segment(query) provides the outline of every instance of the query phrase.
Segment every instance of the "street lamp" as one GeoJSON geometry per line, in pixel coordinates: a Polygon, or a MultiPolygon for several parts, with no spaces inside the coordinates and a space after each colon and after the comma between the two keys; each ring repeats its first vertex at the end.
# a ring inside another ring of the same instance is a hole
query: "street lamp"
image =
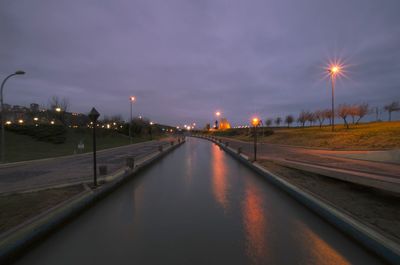
{"type": "Polygon", "coordinates": [[[150,121],[149,126],[150,124],[149,129],[150,139],[153,140],[152,129],[152,125],[153,127],[154,122],[150,121]]]}
{"type": "Polygon", "coordinates": [[[130,144],[132,144],[132,136],[133,136],[131,131],[132,123],[132,112],[133,102],[137,99],[133,96],[131,96],[130,99],[130,116],[129,131],[130,144]]]}
{"type": "Polygon", "coordinates": [[[256,117],[255,116],[252,120],[252,124],[254,128],[254,161],[258,160],[257,159],[256,157],[257,155],[257,125],[258,127],[260,123],[260,119],[256,117]]]}
{"type": "Polygon", "coordinates": [[[93,160],[94,178],[94,189],[97,185],[97,179],[96,160],[96,135],[95,133],[96,123],[100,115],[98,111],[93,107],[88,116],[89,116],[89,118],[93,124],[93,160]]]}
{"type": "Polygon", "coordinates": [[[215,116],[216,114],[217,120],[215,122],[215,129],[218,129],[218,118],[220,117],[221,113],[220,111],[216,111],[215,116]]]}
{"type": "Polygon", "coordinates": [[[334,64],[329,67],[328,72],[330,76],[331,80],[332,88],[332,102],[331,117],[332,133],[334,130],[334,121],[335,117],[334,108],[334,92],[336,77],[341,71],[341,66],[336,64],[334,64]]]}
{"type": "Polygon", "coordinates": [[[4,103],[3,92],[4,86],[7,80],[12,77],[18,75],[23,75],[26,73],[23,71],[19,70],[14,73],[7,76],[3,81],[1,85],[1,89],[0,93],[1,99],[0,97],[1,107],[1,135],[2,133],[1,140],[1,163],[4,163],[5,161],[5,134],[4,123],[5,117],[4,119],[5,114],[4,109],[4,103]]]}

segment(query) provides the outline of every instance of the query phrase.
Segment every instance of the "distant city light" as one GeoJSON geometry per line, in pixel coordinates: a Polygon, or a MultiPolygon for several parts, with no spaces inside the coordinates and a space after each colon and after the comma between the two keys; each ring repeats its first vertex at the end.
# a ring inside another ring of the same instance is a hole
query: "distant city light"
{"type": "Polygon", "coordinates": [[[9,125],[13,123],[10,121],[6,121],[5,125],[6,124],[9,125]]]}
{"type": "Polygon", "coordinates": [[[17,121],[19,122],[18,123],[22,124],[23,123],[25,122],[21,119],[17,121]]]}
{"type": "Polygon", "coordinates": [[[38,117],[34,117],[34,121],[38,121],[38,117]]]}
{"type": "Polygon", "coordinates": [[[55,124],[55,122],[53,121],[49,122],[52,124],[55,124]]]}
{"type": "Polygon", "coordinates": [[[61,108],[60,107],[56,107],[58,108],[55,108],[56,113],[57,112],[61,112],[61,108]]]}

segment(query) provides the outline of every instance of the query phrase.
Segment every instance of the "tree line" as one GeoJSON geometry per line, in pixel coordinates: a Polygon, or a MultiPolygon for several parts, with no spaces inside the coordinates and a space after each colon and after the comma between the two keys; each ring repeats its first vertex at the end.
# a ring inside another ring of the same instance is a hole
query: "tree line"
{"type": "MultiPolygon", "coordinates": [[[[349,128],[350,123],[354,124],[358,124],[366,115],[376,113],[376,119],[377,121],[381,111],[378,107],[372,108],[371,109],[368,103],[362,103],[360,104],[340,104],[332,116],[332,109],[326,109],[311,111],[302,110],[297,118],[297,119],[292,115],[287,115],[284,120],[280,117],[276,117],[275,119],[269,118],[265,120],[265,126],[270,127],[273,123],[277,126],[280,126],[282,123],[287,125],[288,129],[295,120],[300,126],[304,127],[308,124],[309,126],[313,126],[317,123],[321,128],[326,120],[330,126],[333,118],[341,118],[343,121],[346,128],[349,128]]],[[[391,121],[392,113],[400,110],[400,105],[399,101],[393,101],[383,107],[383,110],[388,113],[388,121],[391,121]]]]}

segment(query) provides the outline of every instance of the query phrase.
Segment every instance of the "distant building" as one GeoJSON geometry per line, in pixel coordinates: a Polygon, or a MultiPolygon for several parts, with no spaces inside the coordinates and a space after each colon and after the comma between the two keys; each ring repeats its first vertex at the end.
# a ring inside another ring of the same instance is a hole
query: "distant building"
{"type": "Polygon", "coordinates": [[[39,112],[39,104],[35,103],[31,103],[30,106],[30,110],[33,112],[39,112]]]}
{"type": "Polygon", "coordinates": [[[3,105],[4,111],[9,111],[11,109],[11,105],[9,104],[4,103],[3,105]]]}

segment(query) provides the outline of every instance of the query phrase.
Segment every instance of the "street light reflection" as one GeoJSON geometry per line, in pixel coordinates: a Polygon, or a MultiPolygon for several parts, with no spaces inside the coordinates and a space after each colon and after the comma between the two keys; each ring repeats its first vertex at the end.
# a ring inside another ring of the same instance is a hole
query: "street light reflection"
{"type": "Polygon", "coordinates": [[[303,223],[299,222],[295,223],[301,228],[302,234],[298,235],[305,244],[308,248],[311,253],[312,257],[316,264],[328,264],[347,265],[351,263],[345,259],[342,255],[326,242],[312,230],[303,223]]]}
{"type": "Polygon", "coordinates": [[[267,260],[270,253],[266,253],[267,248],[266,228],[266,221],[262,203],[262,197],[259,191],[255,185],[253,183],[246,185],[245,192],[245,196],[243,206],[243,220],[246,239],[246,251],[248,255],[251,259],[253,264],[268,264],[267,260]]]}
{"type": "Polygon", "coordinates": [[[226,164],[223,157],[224,155],[223,151],[219,149],[220,148],[213,144],[212,151],[212,183],[213,193],[216,200],[221,206],[224,210],[225,214],[229,209],[228,190],[228,185],[226,164]]]}

